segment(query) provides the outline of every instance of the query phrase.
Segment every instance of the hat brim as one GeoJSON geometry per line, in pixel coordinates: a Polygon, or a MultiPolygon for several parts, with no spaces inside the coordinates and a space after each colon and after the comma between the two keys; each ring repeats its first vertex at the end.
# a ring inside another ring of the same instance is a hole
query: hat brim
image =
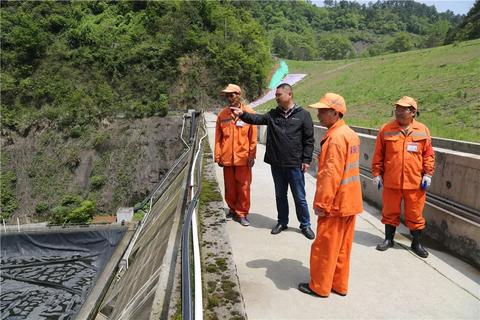
{"type": "Polygon", "coordinates": [[[333,109],[333,108],[323,103],[319,102],[317,103],[315,103],[307,106],[310,108],[319,109],[333,109]]]}
{"type": "Polygon", "coordinates": [[[234,93],[241,94],[237,91],[223,90],[222,90],[221,92],[224,93],[234,93]]]}
{"type": "Polygon", "coordinates": [[[394,106],[398,106],[408,108],[414,108],[416,111],[417,109],[418,108],[410,104],[406,103],[399,102],[401,103],[395,103],[394,106]]]}

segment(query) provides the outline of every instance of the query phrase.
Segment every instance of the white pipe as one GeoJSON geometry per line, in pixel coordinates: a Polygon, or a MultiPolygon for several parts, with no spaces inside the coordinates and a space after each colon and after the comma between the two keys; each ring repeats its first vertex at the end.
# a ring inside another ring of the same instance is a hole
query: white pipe
{"type": "Polygon", "coordinates": [[[17,224],[18,232],[20,232],[20,226],[19,219],[17,216],[17,224]]]}
{"type": "MultiPolygon", "coordinates": [[[[191,222],[192,230],[193,254],[194,260],[194,273],[195,295],[195,303],[194,301],[195,309],[194,314],[195,320],[203,320],[203,303],[202,280],[201,260],[200,253],[198,235],[198,226],[197,221],[196,210],[194,209],[192,213],[192,218],[191,222]]],[[[205,118],[203,117],[205,135],[200,138],[198,145],[198,149],[195,156],[192,167],[196,168],[197,161],[199,160],[200,147],[207,134],[205,118]]],[[[194,195],[193,189],[194,185],[194,170],[192,170],[190,178],[191,200],[193,199],[194,195]]],[[[198,181],[197,184],[201,184],[201,181],[198,181]]],[[[200,164],[199,170],[202,169],[200,164]]]]}
{"type": "Polygon", "coordinates": [[[197,226],[196,210],[194,210],[192,214],[192,233],[193,245],[194,267],[195,265],[194,272],[195,294],[195,309],[194,316],[195,320],[203,320],[203,307],[202,284],[202,276],[201,265],[199,244],[197,226]]]}
{"type": "Polygon", "coordinates": [[[3,220],[2,218],[4,231],[6,234],[7,229],[6,231],[6,226],[4,218],[3,220]]]}
{"type": "Polygon", "coordinates": [[[182,124],[181,134],[180,137],[185,146],[189,147],[187,142],[183,139],[183,134],[185,122],[186,117],[184,116],[186,115],[183,115],[183,119],[182,124]]]}

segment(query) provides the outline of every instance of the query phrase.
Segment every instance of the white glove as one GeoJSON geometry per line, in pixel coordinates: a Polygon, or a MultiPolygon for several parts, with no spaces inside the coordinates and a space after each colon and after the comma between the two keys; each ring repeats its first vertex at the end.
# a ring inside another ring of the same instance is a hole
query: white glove
{"type": "Polygon", "coordinates": [[[374,177],[372,181],[373,185],[378,189],[380,189],[383,185],[383,180],[381,176],[380,175],[375,177],[374,177]]]}
{"type": "Polygon", "coordinates": [[[424,175],[422,179],[421,188],[424,190],[430,187],[431,183],[431,181],[432,177],[429,175],[424,175]]]}

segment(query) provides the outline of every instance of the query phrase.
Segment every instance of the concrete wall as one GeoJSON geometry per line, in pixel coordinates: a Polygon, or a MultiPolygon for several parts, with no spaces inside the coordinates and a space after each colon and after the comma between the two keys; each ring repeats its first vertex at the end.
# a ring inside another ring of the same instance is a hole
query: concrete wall
{"type": "MultiPolygon", "coordinates": [[[[438,147],[434,147],[436,155],[436,170],[432,181],[432,185],[427,194],[427,202],[424,212],[424,216],[427,221],[426,234],[430,237],[441,243],[450,250],[472,261],[475,265],[480,266],[480,155],[451,150],[438,147]]],[[[377,131],[373,130],[368,134],[371,129],[355,128],[358,132],[361,140],[361,153],[360,158],[362,189],[364,200],[380,208],[382,207],[382,196],[380,191],[373,187],[371,181],[372,177],[370,169],[377,131]]],[[[326,128],[315,125],[315,155],[318,154],[319,143],[326,132],[326,128]]],[[[266,143],[266,126],[258,126],[258,137],[260,143],[266,143]]],[[[461,143],[457,144],[450,140],[450,145],[465,150],[475,150],[476,146],[468,148],[469,143],[461,143]]],[[[310,169],[309,173],[315,176],[317,167],[316,155],[310,169]]]]}

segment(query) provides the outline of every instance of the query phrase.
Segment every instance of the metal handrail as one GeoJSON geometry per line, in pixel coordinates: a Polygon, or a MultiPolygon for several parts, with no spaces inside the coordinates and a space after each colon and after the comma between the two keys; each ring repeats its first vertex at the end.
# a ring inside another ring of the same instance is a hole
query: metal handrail
{"type": "Polygon", "coordinates": [[[198,147],[193,160],[190,173],[190,187],[193,192],[194,184],[194,174],[196,168],[197,182],[197,188],[194,195],[191,191],[191,200],[187,210],[182,231],[182,320],[188,320],[192,319],[192,294],[190,278],[190,230],[195,229],[192,233],[194,247],[195,297],[195,319],[203,319],[202,285],[201,276],[201,268],[199,248],[197,234],[196,218],[194,218],[196,208],[198,203],[201,190],[201,161],[198,161],[198,157],[203,147],[203,140],[207,135],[205,120],[203,117],[203,129],[205,133],[200,139],[198,143],[198,147]]]}

